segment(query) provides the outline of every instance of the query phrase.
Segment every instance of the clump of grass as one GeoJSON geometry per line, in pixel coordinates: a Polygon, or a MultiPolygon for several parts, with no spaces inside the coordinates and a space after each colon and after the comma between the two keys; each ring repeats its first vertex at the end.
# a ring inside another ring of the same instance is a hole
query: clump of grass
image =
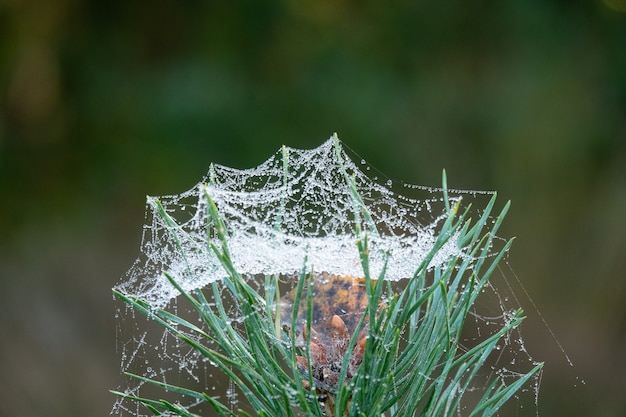
{"type": "MultiPolygon", "coordinates": [[[[206,288],[187,292],[165,271],[165,276],[197,314],[201,324],[195,324],[172,312],[154,307],[144,300],[114,290],[115,295],[162,326],[221,370],[239,390],[254,413],[259,416],[340,416],[491,416],[542,368],[542,363],[506,383],[494,372],[487,383],[477,377],[502,339],[520,324],[523,318],[520,310],[511,312],[502,327],[471,348],[462,347],[462,331],[476,301],[511,243],[507,242],[495,256],[491,253],[496,233],[508,209],[509,204],[493,219],[494,195],[478,220],[470,221],[467,210],[460,214],[458,205],[450,205],[443,174],[443,196],[447,215],[434,246],[401,291],[395,293],[383,270],[379,276],[372,276],[369,268],[368,213],[353,186],[356,244],[359,251],[368,303],[348,342],[348,346],[338,368],[338,379],[332,392],[332,407],[323,405],[318,381],[313,378],[311,371],[298,366],[298,356],[311,363],[311,336],[313,274],[303,269],[298,278],[290,325],[285,327],[281,321],[281,300],[277,276],[267,276],[261,292],[234,268],[229,248],[227,228],[206,188],[204,193],[210,231],[218,240],[207,239],[208,249],[218,257],[228,276],[206,288]],[[443,265],[428,269],[431,261],[451,238],[462,250],[443,265]],[[359,367],[353,375],[348,376],[349,364],[360,333],[364,328],[368,332],[359,367]],[[304,345],[296,340],[296,323],[300,305],[306,305],[307,329],[304,345]],[[234,324],[224,304],[226,298],[231,299],[243,319],[240,324],[234,324]],[[467,404],[461,400],[478,384],[484,393],[480,399],[467,404]]],[[[200,391],[139,375],[127,374],[131,377],[210,406],[220,416],[251,415],[242,410],[234,410],[226,403],[200,391]]],[[[115,391],[119,395],[142,404],[155,415],[195,416],[190,408],[168,400],[146,398],[115,391]]],[[[163,210],[158,210],[165,223],[176,229],[176,222],[163,210]]]]}

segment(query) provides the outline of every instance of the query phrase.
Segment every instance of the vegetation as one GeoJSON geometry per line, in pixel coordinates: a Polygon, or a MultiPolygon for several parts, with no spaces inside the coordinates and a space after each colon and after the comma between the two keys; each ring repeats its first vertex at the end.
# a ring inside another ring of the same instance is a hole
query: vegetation
{"type": "MultiPolygon", "coordinates": [[[[208,240],[207,249],[217,255],[228,275],[223,281],[215,282],[208,288],[187,292],[166,272],[166,276],[202,319],[199,326],[165,309],[155,309],[149,303],[115,291],[116,296],[160,324],[189,345],[228,376],[258,416],[294,416],[303,413],[310,416],[452,416],[456,415],[491,416],[542,368],[541,363],[507,384],[495,372],[487,384],[475,380],[502,339],[522,322],[522,311],[511,312],[501,329],[469,348],[463,346],[461,333],[476,301],[511,242],[507,242],[494,256],[490,256],[496,233],[508,209],[508,203],[491,226],[495,195],[478,220],[472,223],[467,212],[459,213],[459,204],[451,205],[447,196],[444,172],[444,198],[448,216],[442,227],[435,245],[403,289],[397,294],[383,275],[372,277],[369,266],[368,238],[367,213],[358,195],[354,195],[356,244],[359,250],[368,300],[364,313],[349,338],[338,373],[338,379],[331,389],[322,389],[311,368],[313,350],[311,340],[313,274],[303,269],[296,287],[290,326],[281,326],[280,294],[277,276],[267,276],[263,290],[259,293],[234,267],[229,249],[227,229],[209,193],[205,191],[210,231],[218,240],[208,240]],[[456,239],[463,255],[451,257],[445,265],[430,270],[427,265],[449,239],[456,239]],[[360,364],[352,376],[347,373],[362,331],[367,331],[360,364]],[[300,305],[305,305],[307,318],[304,345],[297,343],[297,320],[300,305]],[[222,301],[227,293],[244,319],[240,325],[234,323],[222,301]],[[477,387],[484,391],[483,397],[471,404],[464,401],[464,394],[477,387]]],[[[232,410],[228,405],[202,392],[139,375],[128,374],[132,377],[208,404],[221,416],[250,415],[242,410],[232,410]]],[[[141,403],[156,415],[193,416],[193,411],[174,402],[140,397],[121,392],[115,393],[141,403]]],[[[177,223],[162,210],[163,220],[175,227],[177,223]]]]}

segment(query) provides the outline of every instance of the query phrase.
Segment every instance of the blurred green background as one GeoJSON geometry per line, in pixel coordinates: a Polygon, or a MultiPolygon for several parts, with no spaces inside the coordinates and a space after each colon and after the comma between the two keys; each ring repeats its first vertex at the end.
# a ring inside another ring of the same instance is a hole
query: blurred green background
{"type": "MultiPolygon", "coordinates": [[[[192,0],[82,2],[77,0],[0,0],[0,416],[108,416],[114,397],[107,391],[121,384],[111,289],[138,256],[146,195],[176,194],[192,187],[207,171],[210,161],[243,169],[259,164],[282,145],[312,149],[337,131],[343,142],[391,179],[438,187],[442,168],[447,168],[450,187],[499,191],[501,200],[514,202],[502,235],[517,236],[509,262],[537,306],[548,327],[523,293],[518,295],[529,317],[522,330],[532,357],[546,361],[539,400],[540,416],[622,416],[626,414],[626,307],[626,24],[626,0],[566,1],[403,1],[295,0],[219,2],[192,0]],[[553,331],[575,366],[570,366],[549,330],[553,331]]],[[[536,415],[531,406],[518,415],[536,415]]]]}

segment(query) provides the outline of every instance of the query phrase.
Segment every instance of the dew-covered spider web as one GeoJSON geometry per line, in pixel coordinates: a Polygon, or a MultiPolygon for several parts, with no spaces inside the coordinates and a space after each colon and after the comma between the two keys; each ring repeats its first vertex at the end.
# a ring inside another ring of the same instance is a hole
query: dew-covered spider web
{"type": "MultiPolygon", "coordinates": [[[[207,213],[210,196],[226,226],[229,253],[236,271],[247,277],[251,286],[261,289],[266,276],[294,277],[302,271],[342,276],[363,277],[362,255],[356,245],[358,231],[367,231],[370,275],[400,284],[413,276],[435,245],[441,228],[448,215],[442,189],[393,182],[379,174],[362,159],[348,154],[335,135],[319,147],[309,150],[284,147],[259,166],[249,169],[237,169],[212,164],[206,177],[190,190],[177,195],[148,197],[140,256],[115,289],[126,296],[145,301],[156,309],[164,309],[199,325],[193,311],[179,304],[180,293],[165,276],[165,271],[187,292],[208,287],[229,275],[209,244],[221,245],[207,213]]],[[[196,390],[229,405],[232,410],[242,409],[255,415],[234,385],[197,351],[133,309],[120,306],[115,313],[118,323],[118,348],[122,357],[120,370],[140,376],[125,379],[119,390],[130,397],[169,398],[197,415],[218,415],[201,400],[146,383],[142,378],[196,390]]],[[[501,328],[519,304],[510,286],[488,283],[469,315],[463,334],[465,350],[469,350],[481,340],[501,328]]],[[[525,373],[536,364],[524,345],[519,328],[503,337],[485,369],[485,385],[468,388],[467,396],[481,397],[490,378],[500,379],[504,385],[525,373]]],[[[460,210],[471,205],[477,217],[493,192],[448,190],[449,204],[460,210]]],[[[466,259],[472,257],[456,239],[450,238],[427,263],[429,271],[444,266],[451,257],[466,259]]],[[[520,415],[537,415],[538,377],[511,400],[514,409],[525,408],[520,415]]],[[[148,409],[128,398],[120,397],[115,404],[111,414],[123,416],[153,415],[148,409]]],[[[487,256],[495,256],[506,241],[496,237],[494,248],[487,256]]],[[[233,307],[231,324],[246,320],[233,307]]],[[[465,415],[464,408],[459,407],[456,415],[465,415]]],[[[502,278],[503,273],[498,270],[493,276],[502,278]]],[[[225,294],[206,295],[211,299],[225,294]]],[[[171,411],[161,415],[179,415],[171,411]]]]}

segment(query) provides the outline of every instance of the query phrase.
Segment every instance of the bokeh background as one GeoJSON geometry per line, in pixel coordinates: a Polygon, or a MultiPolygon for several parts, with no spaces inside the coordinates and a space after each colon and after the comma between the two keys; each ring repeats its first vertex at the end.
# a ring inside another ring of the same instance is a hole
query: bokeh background
{"type": "MultiPolygon", "coordinates": [[[[500,199],[514,202],[502,234],[517,237],[508,261],[538,308],[521,294],[528,318],[522,329],[530,355],[546,362],[539,399],[540,416],[622,416],[626,414],[626,313],[626,0],[377,1],[323,0],[154,1],[0,0],[0,416],[78,416],[109,415],[115,390],[121,382],[111,290],[138,255],[146,196],[179,193],[192,187],[207,171],[210,161],[243,169],[257,165],[283,145],[312,149],[336,131],[347,145],[391,179],[438,187],[442,168],[447,168],[450,187],[499,191],[500,199]],[[574,365],[570,367],[559,342],[574,365]]],[[[518,415],[536,415],[530,406],[518,415]]]]}

